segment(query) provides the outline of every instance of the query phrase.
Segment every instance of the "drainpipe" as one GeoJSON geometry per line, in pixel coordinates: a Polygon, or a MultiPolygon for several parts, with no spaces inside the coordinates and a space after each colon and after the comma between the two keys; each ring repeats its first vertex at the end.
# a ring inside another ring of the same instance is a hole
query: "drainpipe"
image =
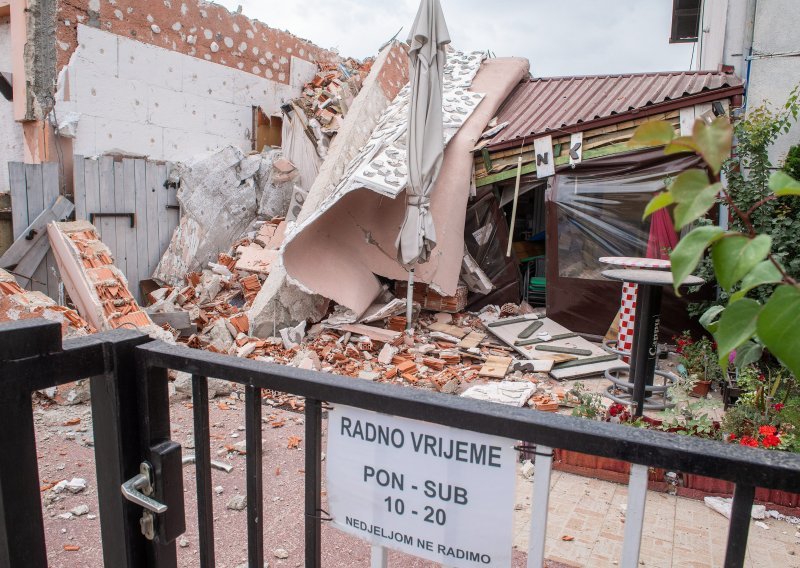
{"type": "Polygon", "coordinates": [[[753,52],[755,21],[757,12],[758,0],[749,0],[747,6],[747,11],[745,23],[744,35],[742,45],[742,53],[748,55],[743,58],[746,63],[746,68],[744,80],[744,89],[743,112],[746,112],[749,96],[749,86],[753,52]]]}

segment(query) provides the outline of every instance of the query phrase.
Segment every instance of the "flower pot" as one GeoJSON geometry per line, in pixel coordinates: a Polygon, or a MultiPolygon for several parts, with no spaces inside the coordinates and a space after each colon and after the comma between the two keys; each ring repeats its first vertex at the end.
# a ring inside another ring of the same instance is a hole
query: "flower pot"
{"type": "Polygon", "coordinates": [[[711,381],[709,380],[699,380],[695,382],[690,395],[694,397],[705,398],[708,394],[710,389],[711,381]]]}

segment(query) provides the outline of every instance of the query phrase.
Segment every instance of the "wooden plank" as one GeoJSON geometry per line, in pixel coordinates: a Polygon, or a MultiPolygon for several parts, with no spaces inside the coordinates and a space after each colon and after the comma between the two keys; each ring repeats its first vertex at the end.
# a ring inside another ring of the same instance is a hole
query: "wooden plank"
{"type": "Polygon", "coordinates": [[[0,258],[0,268],[8,268],[19,264],[41,239],[47,242],[46,226],[49,222],[64,220],[74,209],[73,204],[65,197],[59,196],[53,204],[34,219],[29,226],[25,228],[20,236],[6,251],[0,258]]]}
{"type": "Polygon", "coordinates": [[[475,331],[471,331],[470,333],[463,338],[457,346],[457,347],[465,349],[469,349],[477,347],[486,337],[486,334],[475,331]]]}
{"type": "MultiPolygon", "coordinates": [[[[40,165],[43,167],[42,174],[44,203],[46,208],[50,208],[60,196],[61,183],[60,182],[60,170],[58,162],[47,162],[40,165]]],[[[57,263],[53,254],[48,247],[44,261],[47,285],[46,292],[49,297],[57,300],[59,296],[59,280],[57,263]]]]}
{"type": "MultiPolygon", "coordinates": [[[[43,180],[43,168],[41,164],[25,164],[25,170],[27,193],[27,197],[28,219],[34,219],[45,209],[43,180]]],[[[47,272],[46,263],[41,263],[34,272],[28,289],[47,293],[47,272]]]]}
{"type": "Polygon", "coordinates": [[[15,240],[20,237],[25,229],[29,224],[27,208],[27,193],[25,177],[25,165],[20,162],[9,162],[8,167],[12,206],[12,225],[13,235],[15,240]]]}
{"type": "Polygon", "coordinates": [[[171,238],[170,223],[170,212],[167,207],[169,194],[167,190],[164,186],[166,179],[166,165],[158,163],[157,167],[156,181],[157,185],[158,221],[159,249],[158,257],[160,258],[166,250],[169,244],[171,238]]]}
{"type": "Polygon", "coordinates": [[[89,221],[89,213],[100,211],[99,167],[100,163],[100,159],[84,159],[84,166],[85,192],[85,220],[89,221]]]}
{"type": "MultiPolygon", "coordinates": [[[[596,149],[586,150],[583,155],[584,160],[633,151],[633,149],[627,146],[627,142],[596,149]]],[[[476,186],[480,187],[515,177],[516,175],[516,169],[510,170],[476,179],[476,186]]],[[[536,163],[531,163],[522,167],[522,175],[536,172],[536,163]]],[[[567,164],[569,159],[568,156],[560,156],[554,160],[556,166],[567,164]]],[[[645,148],[643,147],[636,150],[645,148]]]]}
{"type": "Polygon", "coordinates": [[[467,330],[456,326],[439,322],[433,322],[427,326],[429,330],[445,333],[454,337],[460,339],[467,335],[467,330]]]}
{"type": "Polygon", "coordinates": [[[390,343],[402,336],[402,332],[395,331],[362,324],[340,324],[330,328],[365,336],[375,341],[386,343],[390,343]]]}
{"type": "MultiPolygon", "coordinates": [[[[12,246],[0,260],[0,265],[8,266],[16,265],[13,272],[17,280],[22,287],[29,286],[36,270],[45,259],[50,249],[46,228],[48,223],[66,218],[73,211],[73,204],[63,196],[59,196],[53,206],[44,211],[12,246]],[[25,238],[32,230],[34,234],[30,241],[25,238]]],[[[48,293],[52,298],[57,299],[58,295],[58,281],[54,289],[50,289],[48,293]]],[[[57,266],[54,258],[51,266],[57,266]]]]}
{"type": "MultiPolygon", "coordinates": [[[[146,173],[146,162],[142,159],[134,159],[135,201],[136,224],[137,267],[140,281],[151,277],[150,262],[148,255],[147,240],[147,196],[146,173]]],[[[138,280],[135,284],[136,292],[140,294],[140,286],[138,280]]],[[[130,282],[130,287],[133,292],[134,283],[130,282]]]]}
{"type": "Polygon", "coordinates": [[[88,219],[86,209],[85,167],[85,157],[76,154],[73,158],[73,195],[75,207],[75,215],[76,219],[88,219]]]}
{"type": "MultiPolygon", "coordinates": [[[[177,188],[171,187],[166,188],[168,198],[168,205],[170,206],[168,210],[168,233],[169,235],[167,243],[168,245],[171,240],[173,234],[179,223],[181,214],[179,207],[179,203],[177,199],[177,188]]],[[[165,182],[168,177],[172,169],[173,165],[171,162],[167,162],[165,172],[165,182]]],[[[164,247],[162,254],[165,252],[167,247],[164,247]]]]}
{"type": "Polygon", "coordinates": [[[123,222],[122,233],[125,244],[127,270],[125,274],[129,282],[129,289],[138,302],[141,302],[141,295],[139,283],[141,276],[138,261],[138,243],[139,233],[138,218],[136,214],[137,204],[135,169],[135,160],[126,158],[122,160],[123,180],[123,187],[116,187],[117,195],[121,192],[123,196],[122,205],[123,212],[132,212],[135,216],[135,227],[131,228],[129,222],[123,222]]]}
{"type": "MultiPolygon", "coordinates": [[[[113,220],[116,246],[115,263],[126,277],[128,276],[126,231],[130,230],[130,221],[128,218],[116,217],[111,220],[113,220]]],[[[114,176],[113,189],[113,197],[114,207],[113,212],[118,213],[128,213],[133,211],[125,208],[125,197],[124,166],[121,161],[115,160],[113,163],[113,172],[114,176]]]]}
{"type": "MultiPolygon", "coordinates": [[[[116,213],[114,197],[114,161],[112,156],[101,156],[99,159],[99,210],[88,210],[89,216],[93,213],[116,213]]],[[[116,264],[118,257],[118,252],[116,238],[116,227],[113,217],[100,217],[95,219],[94,225],[97,227],[102,241],[109,247],[116,264]]]]}
{"type": "Polygon", "coordinates": [[[161,256],[160,249],[158,229],[158,190],[157,183],[158,165],[147,160],[146,165],[146,194],[147,226],[148,264],[148,274],[152,275],[156,267],[161,256]]]}
{"type": "Polygon", "coordinates": [[[509,367],[513,361],[512,357],[488,356],[485,361],[479,372],[479,376],[502,379],[507,374],[509,367]]]}

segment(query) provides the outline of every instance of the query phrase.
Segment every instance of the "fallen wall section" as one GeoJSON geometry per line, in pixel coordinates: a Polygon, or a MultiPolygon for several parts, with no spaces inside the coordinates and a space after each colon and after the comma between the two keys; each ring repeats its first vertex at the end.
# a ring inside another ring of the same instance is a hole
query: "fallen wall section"
{"type": "Polygon", "coordinates": [[[128,288],[128,283],[121,271],[114,266],[110,250],[100,239],[97,229],[85,220],[60,223],[50,223],[47,229],[50,242],[66,290],[81,315],[97,329],[102,331],[124,327],[138,329],[154,338],[174,343],[172,334],[157,326],[136,302],[128,288]]]}
{"type": "MultiPolygon", "coordinates": [[[[405,44],[395,41],[384,48],[376,59],[359,93],[351,105],[338,133],[329,147],[327,155],[311,188],[297,220],[300,224],[313,215],[321,205],[334,191],[348,165],[367,141],[383,112],[408,81],[408,62],[405,44]]],[[[326,298],[308,293],[287,279],[286,271],[279,262],[274,267],[255,300],[249,314],[251,335],[262,337],[274,335],[275,330],[296,324],[309,318],[319,319],[323,316],[328,304],[326,298]]]]}

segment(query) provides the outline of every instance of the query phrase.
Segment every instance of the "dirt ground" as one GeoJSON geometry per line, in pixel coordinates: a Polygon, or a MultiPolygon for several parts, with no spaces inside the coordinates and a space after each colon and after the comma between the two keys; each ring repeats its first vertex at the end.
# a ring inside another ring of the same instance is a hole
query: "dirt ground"
{"type": "MultiPolygon", "coordinates": [[[[37,403],[35,414],[40,481],[43,489],[63,479],[82,478],[87,481],[87,489],[75,494],[65,491],[57,493],[51,488],[42,492],[49,565],[54,568],[102,567],[102,551],[98,511],[91,415],[89,404],[45,407],[37,403]],[[78,516],[69,513],[82,505],[88,506],[89,512],[78,516]]],[[[289,437],[304,437],[303,414],[277,409],[265,405],[263,410],[264,488],[264,528],[265,560],[272,566],[304,566],[303,529],[304,440],[297,449],[288,449],[289,437]],[[274,555],[279,548],[288,551],[288,558],[280,559],[274,555]],[[277,421],[286,423],[277,429],[270,424],[277,421]]],[[[232,473],[213,470],[216,561],[219,568],[246,567],[246,511],[229,510],[225,506],[232,497],[245,493],[245,457],[224,448],[244,441],[244,404],[239,400],[227,396],[210,402],[211,443],[212,459],[231,464],[232,473]]],[[[322,565],[330,568],[370,566],[370,549],[367,543],[323,523],[322,538],[323,553],[322,565]]],[[[184,485],[187,521],[187,529],[178,546],[179,566],[189,568],[199,567],[198,538],[196,514],[196,490],[194,466],[184,468],[184,485]]],[[[183,445],[184,456],[193,454],[192,414],[190,401],[175,399],[171,405],[173,439],[183,445]]],[[[438,566],[400,553],[390,552],[389,566],[417,567],[438,566]]],[[[514,566],[525,566],[525,554],[514,550],[514,566]]]]}

